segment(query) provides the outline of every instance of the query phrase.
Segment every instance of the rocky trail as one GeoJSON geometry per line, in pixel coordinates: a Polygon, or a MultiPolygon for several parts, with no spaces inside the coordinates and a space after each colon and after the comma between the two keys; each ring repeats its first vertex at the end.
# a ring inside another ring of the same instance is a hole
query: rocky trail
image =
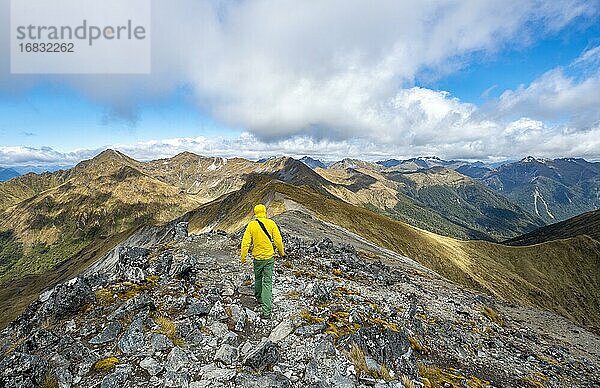
{"type": "Polygon", "coordinates": [[[125,245],[81,276],[46,291],[14,322],[0,334],[0,387],[367,387],[597,387],[600,383],[600,338],[557,315],[508,303],[464,289],[411,261],[301,213],[287,212],[277,218],[284,231],[287,257],[276,261],[274,280],[274,311],[271,320],[260,320],[252,289],[251,265],[242,266],[238,257],[239,236],[216,232],[187,236],[186,224],[177,224],[173,239],[137,239],[139,246],[125,245]]]}

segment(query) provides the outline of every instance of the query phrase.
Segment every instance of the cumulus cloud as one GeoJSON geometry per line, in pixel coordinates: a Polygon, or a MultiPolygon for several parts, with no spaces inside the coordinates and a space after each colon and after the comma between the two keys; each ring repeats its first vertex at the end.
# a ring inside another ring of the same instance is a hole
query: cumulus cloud
{"type": "Polygon", "coordinates": [[[558,68],[547,72],[527,86],[522,85],[518,89],[505,91],[500,97],[497,108],[500,113],[505,116],[530,116],[546,121],[557,121],[562,122],[576,129],[588,129],[600,123],[600,72],[579,81],[573,76],[566,75],[564,69],[558,68]]]}
{"type": "Polygon", "coordinates": [[[546,127],[543,122],[526,118],[522,118],[509,123],[505,128],[489,122],[487,128],[478,128],[489,135],[485,141],[480,138],[460,138],[417,145],[408,142],[403,144],[378,142],[368,137],[360,137],[343,140],[316,139],[308,136],[295,136],[274,141],[263,141],[247,131],[236,137],[203,137],[175,138],[149,141],[130,144],[115,144],[97,149],[83,149],[71,152],[60,152],[47,147],[41,148],[19,147],[0,147],[0,165],[8,166],[31,165],[45,166],[73,164],[96,155],[106,148],[116,149],[138,160],[144,161],[171,157],[181,152],[188,151],[204,156],[241,157],[253,160],[273,156],[290,156],[298,158],[308,155],[325,160],[338,160],[348,157],[374,161],[392,158],[407,158],[417,155],[436,155],[448,159],[460,159],[494,161],[518,158],[530,154],[548,157],[566,157],[565,149],[569,149],[575,155],[594,160],[599,158],[600,142],[600,126],[586,131],[575,132],[565,127],[546,127]]]}
{"type": "MultiPolygon", "coordinates": [[[[541,152],[581,152],[581,156],[600,153],[577,143],[585,139],[593,145],[598,129],[598,109],[598,92],[598,66],[588,66],[597,55],[590,50],[580,58],[591,70],[583,80],[570,75],[567,69],[555,69],[528,85],[506,92],[486,110],[464,103],[445,92],[416,87],[415,80],[424,73],[435,78],[461,68],[474,53],[493,53],[508,45],[526,45],[540,35],[560,30],[580,17],[596,17],[599,3],[580,0],[554,1],[526,0],[409,1],[383,0],[280,1],[250,0],[236,2],[184,0],[173,2],[153,0],[152,75],[142,76],[57,76],[42,79],[75,88],[88,99],[107,106],[107,122],[119,118],[136,122],[136,104],[168,95],[182,85],[189,89],[198,107],[219,122],[248,132],[237,139],[213,138],[176,139],[122,146],[124,150],[144,158],[167,155],[184,148],[203,153],[254,157],[277,153],[368,157],[434,154],[444,157],[489,158],[541,152]]],[[[7,55],[0,62],[0,88],[15,93],[40,81],[39,76],[9,76],[7,55]]],[[[0,26],[8,37],[8,0],[0,0],[0,26]]],[[[2,40],[0,48],[5,53],[7,41],[2,40]]]]}
{"type": "Polygon", "coordinates": [[[39,148],[20,146],[0,146],[0,165],[7,166],[20,166],[24,165],[41,166],[49,166],[67,164],[74,164],[84,159],[93,157],[99,150],[83,150],[64,153],[55,150],[49,147],[43,147],[39,148]]]}

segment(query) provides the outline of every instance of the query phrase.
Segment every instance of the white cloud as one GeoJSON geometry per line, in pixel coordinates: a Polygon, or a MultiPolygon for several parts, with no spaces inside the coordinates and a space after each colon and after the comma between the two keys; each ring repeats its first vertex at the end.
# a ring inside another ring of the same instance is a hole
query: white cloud
{"type": "Polygon", "coordinates": [[[525,115],[546,121],[559,121],[579,129],[587,129],[600,123],[600,71],[588,78],[578,81],[573,77],[566,76],[564,70],[559,68],[551,70],[527,86],[521,86],[517,89],[505,91],[500,97],[497,108],[502,115],[513,116],[525,115]]]}
{"type": "Polygon", "coordinates": [[[39,149],[27,147],[0,147],[0,166],[74,164],[80,161],[94,156],[106,148],[116,149],[138,160],[148,160],[171,157],[181,152],[188,151],[204,156],[243,157],[253,160],[271,156],[290,156],[298,158],[308,155],[326,160],[338,160],[348,157],[375,161],[390,158],[406,158],[418,155],[436,155],[448,159],[464,159],[493,161],[519,158],[532,154],[538,156],[552,157],[577,156],[595,160],[600,158],[600,126],[584,131],[575,132],[565,127],[546,127],[542,122],[523,117],[510,123],[504,128],[491,123],[476,129],[489,134],[487,139],[466,136],[452,139],[441,136],[437,141],[419,145],[408,142],[403,144],[378,142],[366,137],[343,140],[318,140],[305,136],[297,136],[275,141],[262,141],[252,134],[246,132],[237,137],[212,137],[174,138],[127,144],[115,144],[98,149],[84,149],[62,153],[47,147],[39,149]]]}
{"type": "Polygon", "coordinates": [[[21,146],[0,146],[0,166],[20,166],[25,165],[40,166],[44,166],[68,164],[74,164],[84,159],[94,156],[98,150],[83,150],[65,153],[57,151],[49,147],[38,148],[21,146]]]}
{"type": "MultiPolygon", "coordinates": [[[[367,157],[436,154],[442,157],[500,157],[542,152],[599,157],[594,136],[598,131],[599,81],[597,64],[583,80],[569,75],[567,69],[555,69],[530,84],[505,93],[487,111],[461,101],[444,92],[414,87],[415,78],[424,72],[438,76],[460,69],[475,52],[493,53],[508,45],[525,45],[541,34],[559,30],[580,16],[598,16],[598,3],[580,0],[558,1],[525,0],[417,1],[387,1],[335,0],[327,1],[257,0],[236,2],[184,0],[173,2],[153,0],[153,73],[149,76],[55,76],[48,80],[74,87],[90,100],[112,107],[107,119],[116,116],[136,120],[135,104],[168,95],[183,84],[189,87],[199,108],[220,122],[249,132],[238,139],[204,138],[165,140],[121,146],[142,159],[170,155],[185,148],[200,153],[255,157],[278,153],[367,157]],[[588,147],[578,143],[587,140],[588,147]]],[[[14,92],[38,82],[38,77],[9,77],[7,55],[0,58],[0,88],[14,92]]],[[[0,30],[8,36],[8,0],[0,0],[0,30]]],[[[55,157],[52,150],[32,151],[22,150],[32,158],[55,157]]],[[[598,54],[590,49],[579,60],[588,64],[598,54]]],[[[81,153],[63,154],[69,161],[81,153]]],[[[6,52],[6,41],[1,40],[0,52],[6,52]]]]}

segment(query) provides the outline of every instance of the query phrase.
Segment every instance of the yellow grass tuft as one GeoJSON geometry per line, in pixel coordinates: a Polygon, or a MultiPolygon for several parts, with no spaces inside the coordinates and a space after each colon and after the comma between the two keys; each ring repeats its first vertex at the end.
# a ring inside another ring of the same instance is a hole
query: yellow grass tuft
{"type": "Polygon", "coordinates": [[[98,372],[105,373],[113,370],[114,368],[120,361],[118,358],[114,357],[109,357],[102,359],[95,362],[93,366],[94,370],[98,372]]]}
{"type": "Polygon", "coordinates": [[[298,299],[301,293],[296,290],[290,290],[292,291],[288,291],[285,295],[286,298],[291,299],[298,299]]]}
{"type": "Polygon", "coordinates": [[[321,323],[325,320],[323,318],[312,315],[307,309],[303,309],[300,313],[301,318],[307,322],[311,324],[314,324],[321,323]]]}
{"type": "Polygon", "coordinates": [[[356,323],[350,323],[348,319],[349,319],[350,314],[346,312],[342,311],[337,311],[330,314],[327,321],[327,327],[324,332],[333,334],[336,340],[346,335],[356,333],[360,327],[360,325],[356,323]]]}
{"type": "Polygon", "coordinates": [[[528,386],[526,387],[535,388],[546,388],[547,386],[548,377],[543,374],[544,373],[539,372],[535,372],[535,373],[528,377],[520,379],[528,386]]]}
{"type": "Polygon", "coordinates": [[[412,379],[405,375],[403,375],[401,379],[402,385],[403,383],[404,388],[415,388],[415,385],[412,379]]]}
{"type": "Polygon", "coordinates": [[[155,323],[161,328],[157,331],[165,336],[170,339],[173,344],[177,346],[182,346],[184,343],[183,339],[178,336],[175,324],[172,320],[167,317],[163,315],[161,315],[154,318],[155,323]]]}
{"type": "Polygon", "coordinates": [[[52,372],[48,371],[45,376],[43,381],[39,386],[39,388],[58,388],[59,386],[57,378],[52,372]]]}
{"type": "Polygon", "coordinates": [[[483,306],[481,312],[486,318],[500,326],[504,326],[504,321],[502,317],[493,309],[492,308],[487,306],[483,306]]]}
{"type": "Polygon", "coordinates": [[[351,290],[340,286],[341,287],[337,287],[333,292],[334,296],[337,298],[341,298],[342,296],[353,295],[359,295],[360,293],[356,291],[351,290]]]}
{"type": "Polygon", "coordinates": [[[96,303],[101,306],[108,306],[115,302],[119,299],[125,301],[130,299],[138,295],[144,291],[155,287],[159,279],[158,276],[153,275],[149,276],[140,283],[123,282],[115,284],[105,288],[98,289],[95,293],[96,297],[96,303]]]}
{"type": "Polygon", "coordinates": [[[116,298],[116,296],[110,288],[102,288],[95,291],[96,299],[96,303],[101,306],[108,306],[115,302],[116,298]]]}
{"type": "Polygon", "coordinates": [[[366,358],[364,353],[362,349],[354,342],[351,346],[350,350],[346,353],[351,362],[353,363],[355,371],[358,375],[362,373],[376,379],[382,379],[389,382],[392,378],[389,370],[384,364],[378,369],[369,369],[366,362],[366,358]]]}
{"type": "Polygon", "coordinates": [[[291,269],[293,268],[293,263],[289,260],[284,260],[283,262],[283,266],[286,268],[291,269]]]}
{"type": "Polygon", "coordinates": [[[427,354],[431,351],[430,350],[427,346],[425,346],[420,343],[416,339],[412,337],[408,337],[409,342],[411,347],[413,350],[422,354],[427,354]]]}
{"type": "Polygon", "coordinates": [[[460,374],[456,369],[450,368],[442,370],[441,368],[419,364],[418,367],[420,377],[425,388],[435,388],[447,385],[459,387],[466,385],[471,388],[487,388],[491,383],[474,376],[467,377],[460,374]]]}
{"type": "Polygon", "coordinates": [[[389,329],[390,330],[396,332],[400,332],[400,328],[399,327],[396,323],[392,323],[380,318],[376,317],[368,317],[366,320],[372,324],[378,326],[389,329]]]}

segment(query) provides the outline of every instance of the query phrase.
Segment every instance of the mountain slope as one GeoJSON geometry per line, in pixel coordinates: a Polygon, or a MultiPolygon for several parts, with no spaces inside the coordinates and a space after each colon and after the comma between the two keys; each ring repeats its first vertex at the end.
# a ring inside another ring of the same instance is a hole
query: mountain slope
{"type": "Polygon", "coordinates": [[[600,295],[600,242],[584,236],[525,247],[513,247],[482,241],[461,241],[420,230],[362,208],[351,205],[330,194],[324,194],[307,186],[297,187],[263,177],[255,177],[238,192],[227,195],[217,201],[202,206],[188,215],[191,230],[197,232],[211,229],[238,230],[252,218],[252,208],[255,203],[268,202],[278,213],[288,209],[299,209],[310,213],[322,220],[342,227],[382,247],[387,248],[413,259],[451,280],[468,287],[507,299],[555,311],[583,325],[597,328],[600,324],[600,308],[595,302],[600,295]]]}
{"type": "Polygon", "coordinates": [[[299,160],[304,163],[308,166],[314,169],[315,168],[327,168],[327,164],[326,164],[319,160],[308,156],[304,156],[299,160]]]}
{"type": "Polygon", "coordinates": [[[371,169],[367,163],[360,167],[355,163],[356,168],[341,168],[318,169],[314,170],[336,185],[326,186],[329,192],[348,202],[374,210],[393,218],[435,233],[463,239],[503,240],[536,229],[544,224],[541,220],[531,215],[484,185],[452,170],[441,167],[407,172],[387,169],[371,169]]]}
{"type": "Polygon", "coordinates": [[[542,220],[531,215],[484,185],[455,171],[442,167],[434,167],[430,169],[404,173],[397,172],[388,174],[391,179],[402,183],[404,193],[420,203],[434,210],[453,223],[471,231],[469,238],[501,240],[507,237],[523,233],[544,225],[542,220]]]}
{"type": "Polygon", "coordinates": [[[3,210],[37,194],[41,192],[57,186],[68,180],[68,172],[62,171],[51,173],[45,173],[39,174],[30,173],[20,176],[8,181],[0,183],[0,210],[3,210]]]}
{"type": "Polygon", "coordinates": [[[585,213],[567,220],[546,226],[526,234],[506,241],[505,243],[511,245],[529,245],[542,243],[548,241],[571,238],[577,236],[586,235],[600,242],[600,209],[596,211],[585,213]]]}
{"type": "Polygon", "coordinates": [[[538,159],[531,157],[527,157],[518,162],[506,164],[486,174],[480,179],[489,187],[503,194],[528,211],[532,214],[536,214],[547,222],[557,222],[600,207],[600,163],[591,163],[581,159],[570,158],[558,159],[538,159]]]}
{"type": "Polygon", "coordinates": [[[9,189],[13,190],[17,184],[23,184],[24,190],[18,194],[26,198],[1,212],[0,227],[2,234],[2,246],[12,248],[8,254],[5,247],[0,254],[0,282],[30,274],[39,274],[72,257],[93,242],[145,225],[166,222],[196,207],[201,203],[195,198],[140,171],[140,163],[114,151],[106,151],[93,159],[82,162],[70,170],[41,176],[26,176],[7,182],[9,189]],[[22,182],[30,183],[29,187],[22,182]]]}
{"type": "Polygon", "coordinates": [[[0,167],[0,182],[9,180],[16,177],[20,176],[21,174],[15,170],[11,168],[4,168],[0,167]]]}
{"type": "Polygon", "coordinates": [[[189,153],[183,153],[172,158],[142,163],[114,150],[106,150],[94,158],[82,162],[68,170],[39,175],[31,174],[0,184],[0,193],[10,194],[5,197],[5,207],[0,213],[0,283],[33,274],[40,275],[64,261],[71,260],[90,245],[142,226],[165,223],[205,203],[238,189],[243,185],[248,174],[259,172],[293,184],[309,184],[316,188],[329,183],[304,164],[291,158],[276,158],[261,164],[238,158],[228,159],[203,157],[189,153]]]}

